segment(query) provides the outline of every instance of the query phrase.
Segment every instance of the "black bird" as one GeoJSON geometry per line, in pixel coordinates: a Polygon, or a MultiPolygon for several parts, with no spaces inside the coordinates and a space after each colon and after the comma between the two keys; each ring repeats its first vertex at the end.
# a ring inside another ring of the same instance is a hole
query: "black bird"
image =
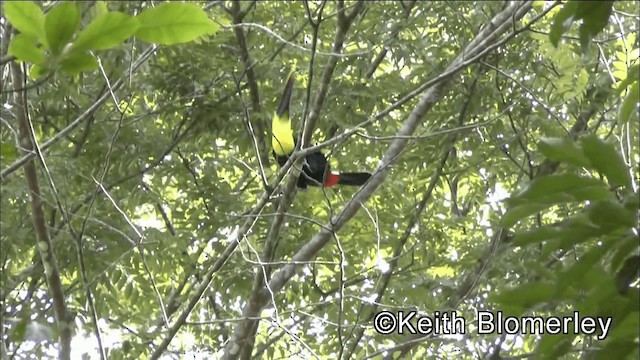
{"type": "MultiPolygon", "coordinates": [[[[309,186],[316,186],[331,187],[335,185],[343,185],[360,186],[367,182],[372,174],[365,172],[356,172],[344,173],[332,172],[329,164],[326,158],[320,151],[309,153],[305,158],[302,167],[302,171],[298,179],[297,184],[298,188],[305,189],[309,186]]],[[[279,105],[272,119],[272,144],[274,156],[279,165],[283,166],[294,151],[296,143],[294,139],[289,112],[290,101],[293,93],[294,78],[293,70],[288,78],[283,95],[280,100],[279,105]]]]}

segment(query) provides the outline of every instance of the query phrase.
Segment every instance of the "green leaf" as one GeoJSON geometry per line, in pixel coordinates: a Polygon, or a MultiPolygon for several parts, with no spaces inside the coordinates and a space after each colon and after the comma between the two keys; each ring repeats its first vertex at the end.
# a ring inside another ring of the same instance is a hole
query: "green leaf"
{"type": "Polygon", "coordinates": [[[96,18],[103,15],[108,13],[108,8],[105,2],[103,1],[96,1],[93,6],[92,10],[94,13],[94,18],[96,18]]]}
{"type": "Polygon", "coordinates": [[[201,36],[214,33],[218,30],[219,26],[207,17],[207,13],[197,5],[189,3],[183,3],[165,2],[154,8],[147,9],[137,16],[140,22],[140,26],[135,35],[142,40],[158,44],[169,45],[187,42],[195,39],[201,36]]]}
{"type": "Polygon", "coordinates": [[[493,297],[494,301],[502,305],[511,306],[516,306],[524,308],[528,308],[534,305],[554,299],[554,300],[558,300],[556,296],[557,294],[554,287],[547,283],[537,282],[532,282],[499,293],[493,297]]]}
{"type": "Polygon", "coordinates": [[[16,158],[17,152],[16,146],[9,142],[3,141],[0,145],[0,154],[2,161],[7,163],[12,161],[16,158]]]}
{"type": "Polygon", "coordinates": [[[24,341],[27,330],[27,326],[30,320],[26,317],[22,317],[18,323],[12,326],[10,331],[13,338],[15,338],[19,341],[24,341]]]}
{"type": "Polygon", "coordinates": [[[593,168],[603,174],[613,186],[631,186],[631,181],[627,167],[619,153],[612,144],[608,144],[601,140],[595,135],[588,135],[581,140],[585,155],[589,158],[593,168]]]}
{"type": "Polygon", "coordinates": [[[80,24],[80,14],[76,6],[73,2],[64,2],[59,5],[51,9],[46,16],[45,21],[46,39],[47,37],[48,44],[53,54],[58,55],[70,40],[80,24]]]}
{"type": "Polygon", "coordinates": [[[547,247],[549,252],[561,247],[571,246],[574,243],[587,241],[594,236],[598,235],[599,229],[595,224],[591,223],[588,217],[583,212],[575,215],[560,225],[542,227],[514,235],[514,244],[522,246],[543,241],[548,241],[547,247]]]}
{"type": "Polygon", "coordinates": [[[623,261],[628,255],[633,253],[637,246],[638,241],[637,236],[633,235],[618,239],[616,242],[617,249],[615,253],[611,258],[610,263],[612,269],[616,270],[620,268],[623,261]]]}
{"type": "Polygon", "coordinates": [[[585,314],[601,313],[605,311],[610,312],[606,310],[608,306],[617,310],[621,308],[619,301],[623,297],[617,297],[617,291],[612,276],[596,262],[584,277],[592,284],[592,290],[585,294],[583,301],[576,304],[577,310],[585,314]]]}
{"type": "MultiPolygon", "coordinates": [[[[570,267],[568,269],[564,270],[558,275],[556,285],[558,291],[563,291],[569,287],[582,284],[586,277],[588,270],[599,260],[615,245],[615,241],[608,241],[599,246],[597,245],[580,257],[580,259],[570,267]]],[[[593,286],[593,284],[587,278],[586,285],[593,286]]]]}
{"type": "Polygon", "coordinates": [[[635,63],[628,68],[626,78],[619,83],[617,87],[617,91],[621,93],[622,92],[632,84],[638,82],[639,80],[640,69],[640,65],[639,63],[635,63]]]}
{"type": "Polygon", "coordinates": [[[112,273],[111,282],[113,284],[117,284],[119,280],[123,277],[123,273],[122,271],[118,269],[114,269],[112,273]]]}
{"type": "Polygon", "coordinates": [[[577,11],[577,5],[575,1],[571,1],[566,4],[563,7],[556,15],[553,23],[551,27],[549,38],[551,43],[557,48],[559,41],[561,37],[571,26],[574,20],[576,9],[577,11]]]}
{"type": "Polygon", "coordinates": [[[501,221],[501,225],[504,227],[511,227],[520,220],[531,215],[532,215],[549,207],[549,204],[535,203],[524,204],[520,204],[510,208],[502,218],[501,221]]]}
{"type": "Polygon", "coordinates": [[[613,2],[607,1],[577,1],[576,18],[583,20],[579,31],[579,35],[583,51],[587,50],[590,43],[594,36],[604,29],[608,23],[610,15],[611,15],[613,2]]]}
{"type": "Polygon", "coordinates": [[[579,145],[569,139],[563,138],[545,138],[538,143],[538,147],[545,157],[552,160],[565,162],[577,166],[586,167],[590,165],[588,158],[584,156],[583,151],[579,145]]]}
{"type": "Polygon", "coordinates": [[[126,300],[130,300],[131,297],[134,290],[134,285],[132,281],[128,282],[124,289],[124,297],[126,300]]]}
{"type": "Polygon", "coordinates": [[[623,206],[628,210],[634,212],[638,212],[639,209],[640,211],[640,199],[639,195],[636,191],[635,193],[629,193],[625,195],[622,201],[623,202],[623,206]]]}
{"type": "MultiPolygon", "coordinates": [[[[569,249],[577,244],[586,242],[598,236],[602,235],[602,231],[597,227],[593,228],[587,225],[588,226],[579,227],[574,224],[562,227],[557,233],[555,238],[548,240],[543,249],[542,254],[545,257],[549,256],[554,252],[560,249],[569,249]]],[[[587,217],[581,214],[578,218],[587,217]]]]}
{"type": "Polygon", "coordinates": [[[572,332],[568,334],[558,333],[560,334],[547,334],[543,335],[536,350],[536,359],[555,359],[559,358],[570,350],[572,342],[576,335],[575,336],[572,332]]]}
{"type": "Polygon", "coordinates": [[[32,2],[14,1],[6,1],[4,4],[4,14],[11,24],[23,34],[28,35],[39,40],[44,44],[46,44],[45,30],[45,17],[43,12],[38,5],[32,2]]]}
{"type": "Polygon", "coordinates": [[[627,123],[631,119],[632,113],[638,109],[638,99],[640,95],[639,92],[639,85],[636,81],[631,87],[627,95],[620,106],[618,119],[620,125],[627,123]]]}
{"type": "MultiPolygon", "coordinates": [[[[637,359],[638,347],[637,342],[632,340],[628,341],[613,341],[607,342],[607,344],[596,353],[594,360],[624,359],[637,359]],[[636,355],[634,357],[634,351],[636,355]]],[[[635,328],[636,337],[637,335],[637,328],[635,328]]]]}
{"type": "Polygon", "coordinates": [[[574,174],[567,173],[550,175],[534,179],[526,188],[514,197],[508,200],[509,204],[514,206],[533,202],[550,204],[566,202],[590,200],[596,200],[610,197],[609,192],[602,182],[593,178],[582,177],[574,174]]]}
{"type": "Polygon", "coordinates": [[[556,174],[538,178],[531,182],[524,190],[507,200],[510,207],[506,214],[501,218],[501,225],[507,227],[511,226],[521,219],[536,213],[558,203],[590,200],[591,201],[610,199],[612,196],[607,187],[600,181],[596,179],[583,177],[573,174],[556,174]]]}
{"type": "Polygon", "coordinates": [[[623,318],[622,320],[614,321],[613,330],[612,328],[609,336],[612,338],[627,338],[631,340],[637,338],[638,334],[638,330],[640,327],[640,312],[636,311],[633,311],[623,318]]]}
{"type": "Polygon", "coordinates": [[[8,48],[8,54],[15,56],[18,60],[25,61],[35,64],[43,64],[46,60],[43,49],[36,47],[35,38],[27,34],[21,33],[12,38],[8,48]]]}
{"type": "Polygon", "coordinates": [[[606,230],[613,230],[622,227],[627,227],[632,228],[635,224],[635,218],[636,214],[629,211],[621,204],[619,202],[610,200],[606,201],[598,201],[594,203],[589,207],[588,212],[589,219],[595,224],[606,230]]]}
{"type": "Polygon", "coordinates": [[[85,29],[81,31],[73,45],[72,49],[75,51],[94,50],[102,50],[112,48],[132,36],[138,28],[139,24],[137,19],[122,13],[116,12],[111,12],[100,16],[93,20],[85,29]]]}
{"type": "Polygon", "coordinates": [[[49,68],[45,66],[36,64],[34,64],[29,68],[29,72],[28,74],[29,78],[34,79],[36,79],[48,73],[49,72],[49,68]]]}
{"type": "Polygon", "coordinates": [[[519,246],[524,246],[532,244],[537,243],[551,239],[557,238],[560,229],[556,227],[546,226],[541,227],[521,233],[516,234],[514,237],[514,243],[519,246]]]}
{"type": "Polygon", "coordinates": [[[98,66],[97,60],[92,56],[83,52],[82,54],[70,54],[63,59],[60,63],[62,70],[73,76],[77,75],[81,72],[90,71],[96,69],[98,66]]]}
{"type": "Polygon", "coordinates": [[[579,40],[583,53],[586,54],[589,48],[591,42],[593,38],[593,35],[588,31],[586,29],[582,24],[579,29],[579,40]]]}

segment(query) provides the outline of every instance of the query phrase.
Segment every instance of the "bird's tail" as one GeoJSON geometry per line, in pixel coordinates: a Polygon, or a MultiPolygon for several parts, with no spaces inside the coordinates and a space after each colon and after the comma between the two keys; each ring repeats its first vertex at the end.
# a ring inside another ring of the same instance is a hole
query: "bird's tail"
{"type": "Polygon", "coordinates": [[[365,172],[351,172],[349,173],[340,173],[337,184],[342,185],[360,186],[367,182],[371,178],[372,174],[365,172]]]}
{"type": "Polygon", "coordinates": [[[283,165],[283,161],[286,162],[286,158],[292,153],[295,147],[295,141],[290,121],[289,112],[290,104],[294,88],[294,83],[295,79],[294,74],[294,69],[289,74],[284,90],[283,94],[279,102],[278,107],[272,118],[272,146],[276,156],[285,157],[277,160],[279,164],[283,165]]]}
{"type": "Polygon", "coordinates": [[[283,115],[289,113],[289,108],[294,86],[294,82],[295,78],[294,75],[295,69],[293,68],[288,77],[283,94],[280,100],[276,113],[279,117],[283,117],[283,115]]]}

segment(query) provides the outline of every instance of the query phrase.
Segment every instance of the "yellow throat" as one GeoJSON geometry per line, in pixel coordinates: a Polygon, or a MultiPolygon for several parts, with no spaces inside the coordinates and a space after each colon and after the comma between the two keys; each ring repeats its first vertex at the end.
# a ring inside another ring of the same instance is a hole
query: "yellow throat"
{"type": "Polygon", "coordinates": [[[275,153],[281,156],[289,155],[293,152],[295,145],[292,128],[291,127],[291,122],[288,116],[284,119],[279,117],[276,112],[274,114],[272,124],[272,146],[275,153]]]}

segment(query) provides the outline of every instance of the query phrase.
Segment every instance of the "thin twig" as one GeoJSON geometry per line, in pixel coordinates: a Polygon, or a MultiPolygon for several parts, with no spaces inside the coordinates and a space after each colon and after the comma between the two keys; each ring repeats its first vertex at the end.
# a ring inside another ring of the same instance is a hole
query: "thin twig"
{"type": "MultiPolygon", "coordinates": [[[[266,32],[279,41],[294,48],[307,52],[312,52],[312,50],[305,47],[286,40],[281,36],[262,24],[252,23],[245,23],[235,24],[229,25],[223,28],[248,27],[252,27],[257,28],[266,32]]],[[[323,56],[334,58],[346,58],[363,56],[368,55],[376,49],[372,47],[372,50],[361,52],[357,52],[345,54],[338,52],[322,52],[318,51],[317,54],[323,56]]]]}
{"type": "MultiPolygon", "coordinates": [[[[66,127],[59,132],[50,139],[43,143],[40,148],[43,152],[73,131],[80,124],[87,119],[106,102],[106,100],[110,98],[110,92],[104,92],[96,101],[66,127]]],[[[0,172],[0,183],[6,180],[7,176],[14,172],[36,156],[35,152],[28,152],[22,157],[15,161],[0,172]]],[[[136,61],[132,66],[132,71],[136,69],[148,59],[152,55],[156,48],[154,44],[144,52],[136,61]]],[[[122,77],[113,84],[112,91],[118,90],[124,83],[124,78],[122,77]]]]}

